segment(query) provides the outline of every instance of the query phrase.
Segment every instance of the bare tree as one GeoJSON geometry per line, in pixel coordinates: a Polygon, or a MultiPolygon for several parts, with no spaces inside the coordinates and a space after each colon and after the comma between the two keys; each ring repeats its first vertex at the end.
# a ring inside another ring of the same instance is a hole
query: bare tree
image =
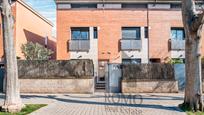
{"type": "Polygon", "coordinates": [[[204,20],[204,12],[200,11],[197,11],[195,5],[195,0],[182,0],[182,10],[183,22],[185,30],[186,36],[186,48],[185,52],[186,60],[186,83],[184,105],[192,110],[196,110],[195,111],[199,110],[203,111],[202,92],[202,86],[201,67],[201,37],[204,20]]]}
{"type": "Polygon", "coordinates": [[[14,46],[14,24],[13,16],[11,10],[10,0],[1,0],[1,13],[3,24],[3,34],[4,52],[5,65],[6,89],[6,93],[4,105],[2,106],[2,110],[6,112],[19,112],[23,106],[22,102],[21,102],[19,90],[18,75],[17,65],[16,52],[14,46]]]}

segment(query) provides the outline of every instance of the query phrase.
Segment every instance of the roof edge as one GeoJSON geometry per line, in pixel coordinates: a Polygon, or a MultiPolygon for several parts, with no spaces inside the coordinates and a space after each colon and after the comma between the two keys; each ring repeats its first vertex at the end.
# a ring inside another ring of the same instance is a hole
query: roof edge
{"type": "MultiPolygon", "coordinates": [[[[181,3],[181,0],[55,0],[56,3],[181,3]]],[[[204,2],[201,0],[196,0],[196,2],[204,2]]]]}
{"type": "Polygon", "coordinates": [[[31,7],[31,6],[26,3],[22,0],[15,0],[19,3],[32,12],[40,18],[53,27],[54,27],[54,24],[49,20],[42,15],[31,7]]]}

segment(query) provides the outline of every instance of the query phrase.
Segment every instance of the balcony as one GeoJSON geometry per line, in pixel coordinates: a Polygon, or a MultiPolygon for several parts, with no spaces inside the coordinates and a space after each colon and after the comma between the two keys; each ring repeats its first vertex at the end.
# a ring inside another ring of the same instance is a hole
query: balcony
{"type": "Polygon", "coordinates": [[[141,50],[142,48],[142,41],[140,40],[133,40],[125,39],[121,39],[120,44],[121,42],[121,50],[125,51],[130,50],[141,50]]]}
{"type": "Polygon", "coordinates": [[[68,51],[89,51],[90,47],[90,40],[71,40],[69,41],[68,42],[68,47],[69,45],[68,49],[69,47],[68,51]]]}
{"type": "Polygon", "coordinates": [[[185,40],[177,40],[171,39],[169,43],[170,43],[169,46],[170,44],[170,49],[173,50],[185,50],[185,40]]]}

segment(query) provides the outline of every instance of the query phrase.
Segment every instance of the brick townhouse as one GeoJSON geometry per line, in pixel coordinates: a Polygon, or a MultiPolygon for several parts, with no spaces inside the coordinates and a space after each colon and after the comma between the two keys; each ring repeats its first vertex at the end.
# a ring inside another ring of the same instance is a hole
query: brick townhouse
{"type": "MultiPolygon", "coordinates": [[[[28,5],[22,0],[12,0],[12,11],[14,18],[15,24],[14,31],[14,35],[15,45],[17,57],[22,58],[20,59],[25,59],[23,54],[21,50],[21,46],[29,41],[36,43],[36,42],[54,51],[55,53],[56,47],[56,41],[52,35],[52,30],[53,24],[48,20],[28,5]]],[[[2,21],[0,17],[0,60],[1,61],[2,61],[4,52],[3,51],[3,40],[2,21]]],[[[55,54],[53,54],[52,58],[55,59],[55,54]]]]}
{"type": "MultiPolygon", "coordinates": [[[[171,59],[185,59],[185,38],[182,20],[181,9],[181,0],[56,0],[57,10],[57,59],[61,60],[76,59],[92,59],[95,66],[95,75],[100,77],[98,81],[103,81],[103,77],[100,76],[104,76],[105,66],[108,63],[144,63],[167,62],[171,59]]],[[[197,1],[196,7],[201,10],[203,1],[197,1]]],[[[204,54],[204,48],[202,48],[202,54],[204,54]]]]}

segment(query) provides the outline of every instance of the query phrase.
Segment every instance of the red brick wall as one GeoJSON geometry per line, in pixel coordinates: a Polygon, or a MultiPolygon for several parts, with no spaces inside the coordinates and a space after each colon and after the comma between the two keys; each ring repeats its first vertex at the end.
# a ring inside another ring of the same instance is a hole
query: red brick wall
{"type": "Polygon", "coordinates": [[[106,11],[100,10],[58,10],[57,13],[57,59],[69,59],[69,54],[67,51],[67,42],[70,38],[70,27],[99,27],[98,34],[98,56],[99,60],[103,60],[110,59],[110,61],[113,61],[119,57],[120,58],[119,41],[121,38],[121,27],[131,26],[135,27],[136,26],[146,26],[147,24],[147,14],[146,10],[142,10],[138,11],[134,10],[104,10],[106,11]],[[109,51],[112,54],[108,54],[109,51]]]}
{"type": "Polygon", "coordinates": [[[169,57],[170,56],[170,52],[168,50],[168,40],[170,39],[171,35],[171,27],[182,27],[182,23],[181,19],[182,19],[181,15],[181,11],[165,10],[151,10],[149,13],[149,24],[150,28],[149,37],[150,35],[149,42],[150,58],[159,58],[163,61],[169,57]]]}
{"type": "MultiPolygon", "coordinates": [[[[119,41],[121,38],[121,27],[130,26],[147,26],[148,22],[150,28],[149,33],[149,54],[150,58],[161,58],[162,62],[167,61],[170,54],[168,47],[168,41],[170,38],[171,31],[171,27],[181,27],[183,26],[182,22],[181,11],[177,10],[150,10],[148,15],[149,20],[147,21],[147,10],[140,9],[138,10],[58,10],[57,13],[57,59],[69,59],[69,52],[67,52],[67,42],[70,38],[70,27],[84,27],[95,26],[100,27],[99,31],[98,40],[99,47],[98,49],[99,55],[99,60],[106,60],[108,59],[113,60],[121,56],[119,49],[119,41]],[[106,53],[110,52],[111,54],[106,53]]],[[[204,48],[202,48],[202,54],[204,54],[204,48]]],[[[204,39],[203,42],[204,45],[204,39]]]]}

